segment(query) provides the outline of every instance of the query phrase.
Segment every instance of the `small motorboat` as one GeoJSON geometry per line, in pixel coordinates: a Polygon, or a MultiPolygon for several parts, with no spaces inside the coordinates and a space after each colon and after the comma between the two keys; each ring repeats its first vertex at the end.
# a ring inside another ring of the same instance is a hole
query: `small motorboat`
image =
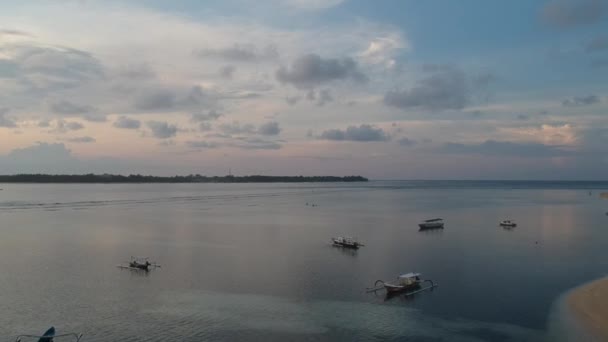
{"type": "Polygon", "coordinates": [[[36,335],[20,335],[16,338],[15,342],[21,342],[23,338],[29,340],[33,339],[37,339],[38,342],[52,342],[56,339],[59,341],[67,341],[70,339],[75,342],[79,342],[82,337],[82,334],[70,333],[57,335],[54,327],[50,327],[44,334],[40,336],[36,335]]]}
{"type": "Polygon", "coordinates": [[[509,220],[504,220],[499,223],[500,226],[510,228],[516,227],[518,225],[514,222],[509,220]]]}
{"type": "Polygon", "coordinates": [[[429,229],[433,229],[444,228],[444,224],[443,219],[439,218],[434,218],[436,219],[431,219],[423,221],[422,221],[419,225],[420,230],[429,229]]]}
{"type": "Polygon", "coordinates": [[[337,247],[342,247],[346,248],[357,249],[365,245],[359,242],[355,239],[351,237],[335,237],[337,238],[332,238],[332,244],[337,247]]]}
{"type": "Polygon", "coordinates": [[[431,289],[437,286],[432,280],[421,280],[421,275],[422,274],[418,273],[411,272],[406,274],[400,275],[395,283],[389,283],[382,280],[377,280],[374,285],[374,288],[368,288],[367,292],[375,292],[384,288],[387,292],[387,294],[394,294],[404,292],[408,295],[420,292],[429,289],[431,289]],[[421,284],[425,282],[429,282],[431,284],[429,286],[422,288],[421,284]]]}

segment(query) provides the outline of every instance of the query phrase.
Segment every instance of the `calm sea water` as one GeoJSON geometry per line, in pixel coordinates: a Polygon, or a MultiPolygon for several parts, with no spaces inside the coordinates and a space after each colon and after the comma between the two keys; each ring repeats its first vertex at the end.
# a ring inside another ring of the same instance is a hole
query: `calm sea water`
{"type": "Polygon", "coordinates": [[[545,341],[549,314],[555,300],[567,289],[605,274],[608,264],[605,245],[608,240],[608,202],[597,195],[608,183],[504,182],[375,182],[346,184],[62,184],[0,184],[0,315],[0,335],[11,341],[18,333],[40,333],[53,324],[60,332],[75,331],[85,333],[84,341],[228,341],[251,340],[278,341],[355,341],[378,340],[411,341],[545,341]],[[377,279],[393,280],[400,273],[416,271],[440,284],[435,290],[392,299],[364,292],[377,279]],[[132,255],[149,256],[163,266],[146,274],[116,268],[132,255]],[[329,245],[329,238],[339,235],[356,236],[367,245],[358,251],[340,250],[329,245]],[[434,216],[446,219],[446,229],[419,233],[417,222],[434,216]],[[496,226],[501,219],[513,219],[520,225],[511,231],[496,226]]]}

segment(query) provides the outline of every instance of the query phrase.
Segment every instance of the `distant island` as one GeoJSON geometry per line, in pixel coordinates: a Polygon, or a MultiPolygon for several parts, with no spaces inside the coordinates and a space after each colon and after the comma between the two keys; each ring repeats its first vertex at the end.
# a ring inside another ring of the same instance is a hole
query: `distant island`
{"type": "Polygon", "coordinates": [[[368,182],[367,178],[360,176],[346,176],[342,177],[334,176],[268,176],[260,175],[238,176],[229,175],[225,176],[205,176],[201,175],[173,176],[168,177],[133,174],[129,176],[108,174],[59,175],[45,174],[17,174],[15,175],[0,175],[0,183],[277,183],[282,182],[293,183],[316,182],[368,182]]]}

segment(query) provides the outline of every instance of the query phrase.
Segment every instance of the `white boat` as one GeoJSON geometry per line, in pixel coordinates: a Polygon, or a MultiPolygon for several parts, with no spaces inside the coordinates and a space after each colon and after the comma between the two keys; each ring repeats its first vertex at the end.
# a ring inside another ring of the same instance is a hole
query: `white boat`
{"type": "Polygon", "coordinates": [[[436,219],[431,219],[423,221],[419,224],[420,229],[429,229],[444,228],[444,224],[443,219],[439,218],[434,218],[436,219]]]}
{"type": "Polygon", "coordinates": [[[503,227],[515,227],[518,225],[514,222],[509,220],[504,220],[500,222],[499,225],[503,227]]]}

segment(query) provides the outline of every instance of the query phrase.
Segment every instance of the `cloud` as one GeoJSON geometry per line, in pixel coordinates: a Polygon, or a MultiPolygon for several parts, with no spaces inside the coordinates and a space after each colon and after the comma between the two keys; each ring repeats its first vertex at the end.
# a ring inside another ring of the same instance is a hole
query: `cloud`
{"type": "Polygon", "coordinates": [[[301,98],[300,96],[287,96],[286,98],[285,96],[285,101],[291,106],[293,106],[297,104],[301,98]]]}
{"type": "Polygon", "coordinates": [[[186,143],[188,147],[195,149],[205,149],[216,148],[220,145],[214,142],[204,141],[187,141],[186,143]]]}
{"type": "Polygon", "coordinates": [[[367,124],[363,124],[359,126],[349,126],[346,130],[332,129],[323,131],[318,138],[323,140],[344,141],[369,142],[380,141],[386,141],[390,140],[390,136],[382,129],[367,124]]]}
{"type": "Polygon", "coordinates": [[[229,143],[228,146],[236,147],[243,149],[257,149],[270,150],[279,149],[283,146],[279,142],[267,140],[255,137],[242,137],[237,139],[233,142],[229,143]]]}
{"type": "Polygon", "coordinates": [[[72,121],[66,121],[62,119],[58,119],[60,120],[55,120],[54,123],[53,129],[49,131],[49,133],[62,134],[64,134],[70,131],[74,131],[83,129],[84,125],[78,122],[72,121]]]}
{"type": "Polygon", "coordinates": [[[194,111],[199,110],[203,107],[213,106],[215,102],[214,96],[207,92],[200,86],[197,85],[192,87],[187,91],[166,88],[146,90],[138,97],[135,103],[135,107],[140,110],[147,112],[185,111],[194,111]]]}
{"type": "Polygon", "coordinates": [[[268,46],[261,51],[259,51],[252,45],[244,45],[236,44],[230,47],[214,49],[208,48],[195,51],[195,55],[201,58],[212,58],[224,61],[241,62],[251,62],[269,60],[273,60],[278,58],[278,53],[275,47],[271,45],[268,46]]]}
{"type": "Polygon", "coordinates": [[[227,79],[231,79],[236,69],[234,66],[230,65],[226,65],[222,67],[221,67],[219,72],[220,76],[227,79]]]}
{"type": "Polygon", "coordinates": [[[360,55],[363,60],[370,64],[378,64],[383,65],[388,68],[392,68],[397,66],[396,55],[398,50],[407,50],[409,46],[408,42],[403,39],[400,35],[391,35],[391,36],[376,38],[372,39],[367,48],[360,55]]]}
{"type": "Polygon", "coordinates": [[[142,123],[138,120],[129,118],[125,116],[119,116],[113,124],[113,126],[117,128],[128,129],[139,129],[142,123]]]}
{"type": "Polygon", "coordinates": [[[274,121],[270,121],[263,124],[258,127],[258,132],[259,134],[269,136],[274,135],[278,135],[281,131],[281,129],[278,122],[274,121]]]}
{"type": "Polygon", "coordinates": [[[519,120],[525,121],[530,119],[530,115],[520,114],[515,117],[519,120]]]}
{"type": "Polygon", "coordinates": [[[31,37],[31,34],[27,33],[28,32],[18,30],[10,29],[0,29],[0,37],[5,36],[14,36],[31,37]]]}
{"type": "Polygon", "coordinates": [[[7,112],[8,114],[8,109],[4,108],[0,108],[0,127],[9,128],[13,128],[17,127],[16,122],[10,118],[6,117],[7,112]]]}
{"type": "Polygon", "coordinates": [[[543,8],[542,15],[546,22],[556,27],[563,28],[570,28],[593,24],[599,22],[605,17],[608,12],[608,3],[604,0],[552,0],[543,8]]]}
{"type": "Polygon", "coordinates": [[[592,105],[600,102],[600,98],[598,96],[594,95],[587,95],[589,96],[574,97],[570,99],[566,99],[562,101],[562,105],[568,107],[574,107],[592,105]]]}
{"type": "Polygon", "coordinates": [[[79,137],[71,138],[67,139],[68,142],[79,143],[91,143],[96,142],[96,139],[93,138],[88,136],[82,136],[84,137],[79,137]]]}
{"type": "Polygon", "coordinates": [[[299,10],[310,11],[315,11],[322,10],[334,7],[341,4],[346,0],[274,0],[276,1],[286,7],[287,7],[299,10]]]}
{"type": "Polygon", "coordinates": [[[224,123],[218,126],[218,129],[224,133],[230,135],[252,134],[256,132],[255,126],[251,124],[241,124],[237,121],[230,123],[224,123]]]}
{"type": "Polygon", "coordinates": [[[402,109],[413,108],[418,108],[435,111],[454,109],[462,109],[470,102],[469,87],[465,73],[458,68],[447,66],[427,66],[424,71],[431,72],[430,76],[419,81],[416,86],[408,90],[393,90],[386,93],[384,97],[384,102],[386,105],[402,109]]]}
{"type": "Polygon", "coordinates": [[[408,147],[416,145],[418,143],[414,140],[410,139],[406,137],[404,137],[398,140],[399,145],[403,146],[407,146],[408,147]]]}
{"type": "Polygon", "coordinates": [[[453,143],[449,142],[444,144],[439,150],[440,152],[454,154],[471,154],[491,156],[501,156],[524,157],[534,158],[553,157],[573,155],[573,153],[561,146],[546,145],[541,143],[529,142],[524,143],[504,141],[487,140],[483,143],[469,144],[453,143]]]}
{"type": "Polygon", "coordinates": [[[177,130],[177,125],[168,124],[167,122],[153,121],[148,121],[147,126],[151,129],[153,136],[159,139],[165,139],[170,138],[176,136],[177,130]]]}
{"type": "Polygon", "coordinates": [[[222,114],[215,110],[210,110],[205,113],[200,112],[191,114],[191,121],[196,122],[200,122],[216,120],[222,116],[222,114]]]}
{"type": "Polygon", "coordinates": [[[282,83],[287,83],[301,89],[309,89],[322,84],[340,80],[349,80],[357,82],[363,82],[367,81],[367,77],[360,71],[356,62],[351,58],[334,59],[332,58],[324,59],[318,55],[314,54],[307,54],[295,59],[289,68],[281,67],[276,71],[276,78],[282,83]]]}
{"type": "Polygon", "coordinates": [[[52,103],[50,106],[50,110],[54,113],[59,115],[72,117],[77,116],[81,117],[87,121],[102,122],[106,120],[106,116],[98,113],[94,107],[87,105],[82,105],[76,104],[69,101],[63,100],[61,101],[52,103]]]}
{"type": "Polygon", "coordinates": [[[332,102],[334,99],[331,93],[330,89],[324,89],[317,92],[316,91],[311,89],[307,94],[307,99],[310,101],[315,101],[316,106],[323,106],[328,103],[332,102]]]}
{"type": "Polygon", "coordinates": [[[120,77],[131,80],[146,80],[155,78],[156,74],[154,70],[149,66],[145,64],[141,64],[137,65],[131,65],[121,68],[118,73],[120,77]]]}
{"type": "Polygon", "coordinates": [[[586,52],[596,52],[601,51],[608,50],[608,35],[602,35],[604,36],[600,36],[596,37],[587,43],[585,47],[586,52]]]}
{"type": "Polygon", "coordinates": [[[608,58],[604,58],[606,59],[598,59],[594,60],[590,63],[591,67],[595,68],[599,68],[608,67],[608,58]]]}

